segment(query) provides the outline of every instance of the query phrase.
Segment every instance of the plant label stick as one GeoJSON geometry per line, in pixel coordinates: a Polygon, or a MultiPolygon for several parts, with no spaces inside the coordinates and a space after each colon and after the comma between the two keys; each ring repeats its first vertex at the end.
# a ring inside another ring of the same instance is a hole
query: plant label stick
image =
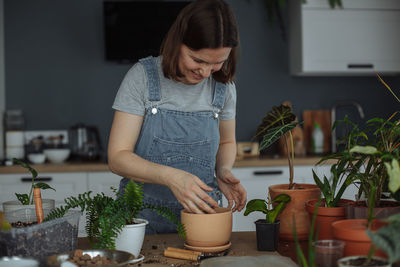
{"type": "Polygon", "coordinates": [[[37,220],[38,224],[43,222],[44,218],[44,214],[43,211],[41,195],[40,188],[34,188],[33,195],[34,193],[34,199],[36,212],[37,220]]]}

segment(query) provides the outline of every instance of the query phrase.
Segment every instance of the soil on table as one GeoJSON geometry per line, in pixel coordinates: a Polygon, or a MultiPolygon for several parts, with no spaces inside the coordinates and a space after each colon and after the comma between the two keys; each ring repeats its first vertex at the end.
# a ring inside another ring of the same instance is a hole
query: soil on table
{"type": "MultiPolygon", "coordinates": [[[[77,242],[76,238],[78,229],[66,221],[63,222],[58,224],[50,225],[47,227],[19,232],[0,232],[0,256],[18,256],[31,257],[40,260],[40,266],[46,266],[46,257],[55,254],[76,250],[77,242]]],[[[16,227],[21,228],[24,223],[18,222],[16,227]]],[[[31,222],[24,226],[36,224],[31,222]]]]}
{"type": "Polygon", "coordinates": [[[369,263],[367,264],[365,258],[357,258],[355,259],[351,259],[346,261],[345,264],[347,264],[351,266],[367,266],[365,267],[372,266],[386,266],[387,264],[388,263],[381,260],[375,259],[371,259],[369,263]]]}

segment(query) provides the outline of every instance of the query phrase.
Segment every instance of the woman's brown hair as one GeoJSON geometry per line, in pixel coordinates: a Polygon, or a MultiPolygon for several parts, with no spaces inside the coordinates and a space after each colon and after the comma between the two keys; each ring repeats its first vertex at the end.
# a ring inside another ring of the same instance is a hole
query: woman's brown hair
{"type": "Polygon", "coordinates": [[[165,77],[177,80],[183,76],[179,70],[178,64],[181,45],[184,44],[194,51],[206,48],[212,48],[231,47],[232,49],[228,59],[223,65],[220,70],[212,74],[215,80],[224,83],[230,82],[233,80],[236,68],[237,58],[237,49],[239,45],[238,29],[232,9],[224,0],[196,0],[182,9],[163,41],[160,52],[163,58],[162,63],[162,67],[165,77]]]}

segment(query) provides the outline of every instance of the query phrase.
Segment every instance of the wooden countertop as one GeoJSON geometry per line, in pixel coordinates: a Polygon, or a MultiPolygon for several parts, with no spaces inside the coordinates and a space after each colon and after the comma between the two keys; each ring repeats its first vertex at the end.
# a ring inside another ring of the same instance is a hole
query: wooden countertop
{"type": "MultiPolygon", "coordinates": [[[[52,163],[32,165],[33,168],[39,173],[76,172],[98,172],[109,171],[108,165],[104,162],[68,162],[60,164],[50,164],[52,163]]],[[[237,160],[234,165],[234,167],[269,167],[286,166],[288,165],[287,158],[260,158],[252,158],[237,160]]],[[[11,166],[0,166],[0,174],[24,173],[27,171],[20,166],[15,165],[11,166]]],[[[296,165],[314,165],[321,159],[318,157],[305,157],[303,158],[295,158],[294,163],[296,165]]],[[[324,164],[329,164],[335,161],[329,161],[324,164]]]]}
{"type": "MultiPolygon", "coordinates": [[[[130,264],[130,266],[137,266],[140,264],[147,267],[158,266],[199,266],[200,262],[177,259],[162,256],[164,251],[167,247],[184,248],[184,240],[176,234],[162,234],[158,235],[145,235],[141,253],[146,257],[141,263],[134,264],[130,264]]],[[[296,255],[294,242],[280,240],[279,242],[278,251],[274,252],[260,251],[257,250],[256,235],[256,231],[251,232],[232,232],[231,241],[232,245],[227,256],[232,256],[236,257],[245,256],[277,255],[281,255],[292,259],[292,261],[296,261],[296,255]]],[[[85,249],[89,249],[90,247],[86,238],[78,238],[78,248],[85,249]]],[[[306,242],[301,244],[304,249],[307,242],[306,242]]]]}

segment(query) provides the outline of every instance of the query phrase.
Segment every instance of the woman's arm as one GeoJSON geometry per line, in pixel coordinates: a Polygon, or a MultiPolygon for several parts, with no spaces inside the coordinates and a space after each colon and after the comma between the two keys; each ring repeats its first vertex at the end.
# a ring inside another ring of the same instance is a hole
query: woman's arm
{"type": "Polygon", "coordinates": [[[231,208],[233,207],[233,211],[241,211],[244,207],[246,203],[247,197],[246,191],[237,178],[233,175],[231,171],[236,157],[236,148],[235,125],[235,119],[227,120],[220,120],[220,143],[219,148],[217,153],[216,164],[216,170],[217,180],[220,188],[223,193],[228,201],[228,207],[231,208]]]}
{"type": "Polygon", "coordinates": [[[150,183],[168,186],[174,194],[177,199],[186,210],[197,213],[214,213],[215,211],[204,202],[210,203],[213,207],[219,205],[209,196],[203,190],[210,191],[213,190],[196,176],[185,171],[148,161],[133,153],[143,122],[143,117],[119,111],[115,111],[114,118],[109,138],[108,149],[108,164],[112,172],[124,177],[140,182],[150,183]]]}

